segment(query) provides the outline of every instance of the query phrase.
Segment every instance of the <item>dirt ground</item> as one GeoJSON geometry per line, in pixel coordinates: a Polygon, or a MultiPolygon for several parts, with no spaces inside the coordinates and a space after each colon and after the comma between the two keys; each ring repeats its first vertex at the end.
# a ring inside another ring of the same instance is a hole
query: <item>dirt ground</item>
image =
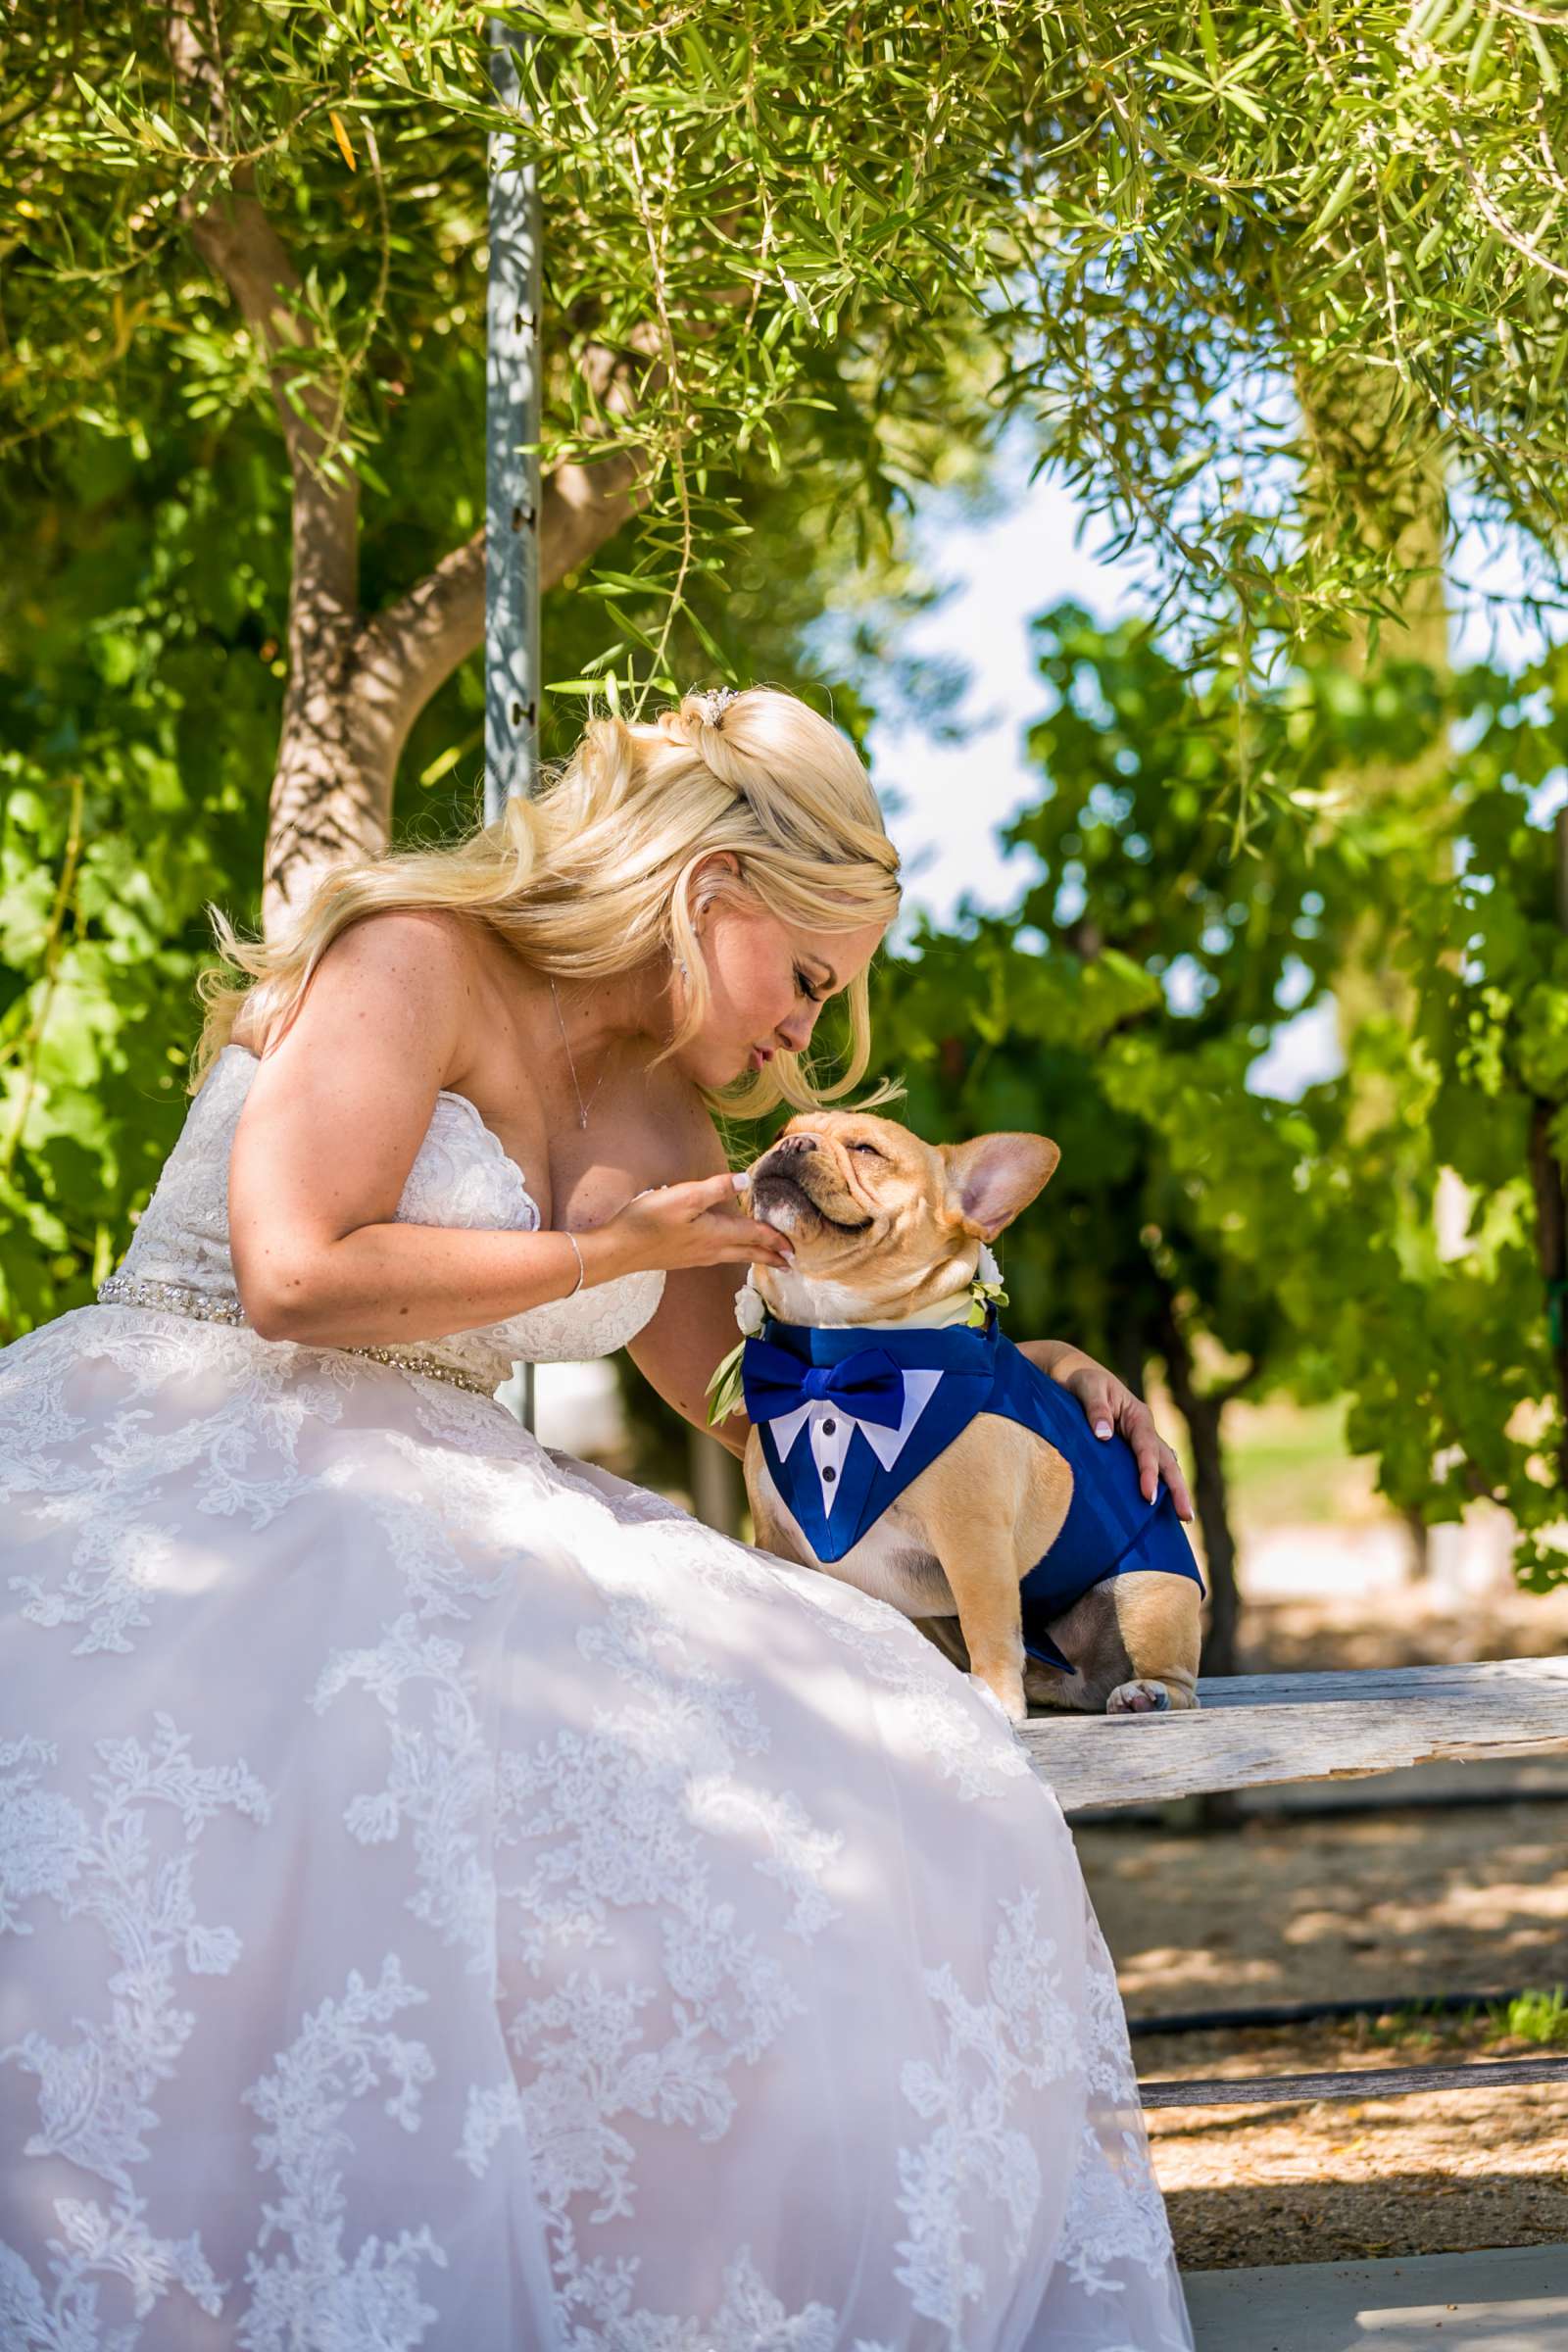
{"type": "MultiPolygon", "coordinates": [[[[1568,1757],[1526,1763],[1501,1761],[1269,1795],[1237,1829],[1202,1835],[1173,1822],[1078,1828],[1079,1848],[1100,1919],[1115,1957],[1130,2017],[1291,2001],[1493,1992],[1568,1984],[1568,1757]],[[1526,1785],[1541,1791],[1535,1801],[1306,1816],[1260,1809],[1281,1802],[1339,1804],[1526,1785]]],[[[1568,2241],[1568,2068],[1562,2084],[1277,2106],[1152,2111],[1148,2126],[1183,2266],[1200,2269],[1568,2241]]],[[[1391,1608],[1387,1595],[1255,1601],[1249,1610],[1249,1666],[1257,1670],[1395,1664],[1568,1652],[1568,1592],[1545,1600],[1502,1590],[1457,1599],[1412,1588],[1391,1608]]],[[[1490,2033],[1485,2021],[1430,2023],[1404,2020],[1138,2038],[1134,2056],[1144,2079],[1271,2075],[1557,2054],[1490,2033]]]]}

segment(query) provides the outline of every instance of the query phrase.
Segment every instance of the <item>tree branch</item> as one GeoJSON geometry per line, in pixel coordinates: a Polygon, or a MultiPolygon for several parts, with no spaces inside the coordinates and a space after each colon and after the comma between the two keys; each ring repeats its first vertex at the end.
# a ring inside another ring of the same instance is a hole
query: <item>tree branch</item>
{"type": "MultiPolygon", "coordinates": [[[[180,206],[198,254],[226,285],[250,332],[269,362],[269,377],[293,477],[293,573],[290,619],[291,668],[327,635],[340,636],[358,612],[358,479],[335,444],[336,406],[325,385],[290,364],[290,356],[314,349],[315,333],[299,310],[300,276],[254,191],[254,172],[245,165],[204,204],[187,195],[180,206]]],[[[171,0],[166,35],[176,84],[187,109],[205,122],[217,156],[222,157],[227,113],[221,63],[204,44],[196,24],[194,0],[171,0]]]]}
{"type": "MultiPolygon", "coordinates": [[[[393,764],[419,711],[455,667],[482,643],[485,610],[485,534],[482,528],[448,556],[397,602],[365,623],[356,651],[364,672],[378,693],[391,733],[393,764]]],[[[618,448],[592,462],[563,462],[543,481],[538,530],[541,594],[581,566],[648,502],[638,483],[647,462],[642,447],[618,448]]],[[[582,355],[581,371],[603,408],[617,416],[630,416],[643,392],[662,379],[661,364],[647,359],[656,329],[635,329],[626,350],[591,343],[582,355]]]]}

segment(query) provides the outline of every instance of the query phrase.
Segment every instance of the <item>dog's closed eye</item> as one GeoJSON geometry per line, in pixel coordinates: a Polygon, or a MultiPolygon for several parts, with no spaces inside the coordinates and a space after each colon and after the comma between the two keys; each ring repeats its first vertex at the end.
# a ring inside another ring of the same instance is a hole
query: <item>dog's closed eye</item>
{"type": "Polygon", "coordinates": [[[851,1151],[868,1153],[881,1159],[886,1155],[874,1145],[867,1142],[855,1142],[850,1147],[851,1151]]]}

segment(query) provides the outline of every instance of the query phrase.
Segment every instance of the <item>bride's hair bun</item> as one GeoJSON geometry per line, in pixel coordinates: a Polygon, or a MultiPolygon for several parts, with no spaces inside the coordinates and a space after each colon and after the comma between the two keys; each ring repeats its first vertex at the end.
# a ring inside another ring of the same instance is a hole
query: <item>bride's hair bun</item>
{"type": "MultiPolygon", "coordinates": [[[[707,1018],[711,994],[695,910],[717,896],[739,892],[785,923],[811,931],[851,931],[889,924],[900,908],[899,863],[866,770],[851,738],[798,696],[775,687],[693,691],[647,720],[603,711],[589,717],[569,758],[548,764],[536,795],[511,798],[499,818],[451,846],[400,851],[328,870],[285,942],[243,942],[218,917],[223,958],[264,988],[258,1006],[287,1016],[329,942],[349,923],[379,911],[447,907],[487,922],[541,973],[584,981],[667,962],[685,966],[690,979],[683,1024],[661,1059],[676,1052],[707,1018]]],[[[761,1116],[785,1099],[798,1110],[818,1106],[857,1086],[870,1057],[865,972],[847,988],[851,1040],[847,1074],[827,1088],[782,1053],[725,1104],[740,1116],[761,1116]]],[[[245,990],[216,973],[204,987],[210,1010],[196,1063],[198,1080],[227,1037],[245,990]]]]}
{"type": "Polygon", "coordinates": [[[724,711],[745,702],[746,694],[728,686],[685,694],[677,707],[662,711],[655,722],[662,736],[695,752],[734,793],[746,792],[745,760],[733,739],[727,739],[724,730],[724,711]]]}

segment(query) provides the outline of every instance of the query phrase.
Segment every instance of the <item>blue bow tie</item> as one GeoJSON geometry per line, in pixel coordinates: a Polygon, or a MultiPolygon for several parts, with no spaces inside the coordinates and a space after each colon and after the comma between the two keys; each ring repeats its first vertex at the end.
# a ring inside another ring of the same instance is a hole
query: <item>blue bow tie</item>
{"type": "Polygon", "coordinates": [[[903,1419],[905,1394],[904,1373],[886,1349],[875,1347],[864,1348],[832,1366],[808,1365],[790,1351],[756,1337],[748,1341],[742,1360],[743,1388],[748,1413],[754,1424],[777,1419],[811,1401],[833,1402],[850,1417],[896,1429],[903,1419]]]}

